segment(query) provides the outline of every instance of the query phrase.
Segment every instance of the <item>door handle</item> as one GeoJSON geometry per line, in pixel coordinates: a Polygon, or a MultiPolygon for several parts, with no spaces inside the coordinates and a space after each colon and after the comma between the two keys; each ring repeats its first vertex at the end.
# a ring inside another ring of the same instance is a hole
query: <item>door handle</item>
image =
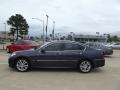
{"type": "Polygon", "coordinates": [[[81,52],[80,55],[82,54],[81,52]]]}
{"type": "Polygon", "coordinates": [[[62,53],[58,53],[58,55],[62,55],[62,53]]]}

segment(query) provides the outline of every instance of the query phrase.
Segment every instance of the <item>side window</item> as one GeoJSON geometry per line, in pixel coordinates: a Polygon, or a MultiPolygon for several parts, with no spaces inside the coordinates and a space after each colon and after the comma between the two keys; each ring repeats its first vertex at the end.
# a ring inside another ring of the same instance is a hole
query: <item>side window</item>
{"type": "Polygon", "coordinates": [[[115,43],[114,45],[120,45],[119,43],[115,43]]]}
{"type": "Polygon", "coordinates": [[[23,45],[29,45],[27,42],[23,41],[23,45]]]}
{"type": "Polygon", "coordinates": [[[18,41],[14,44],[20,45],[23,45],[23,41],[18,41]]]}
{"type": "Polygon", "coordinates": [[[67,50],[72,50],[72,44],[70,43],[65,43],[64,49],[67,50]]]}
{"type": "Polygon", "coordinates": [[[94,47],[94,44],[90,43],[89,42],[89,46],[94,47]]]}
{"type": "Polygon", "coordinates": [[[62,44],[60,43],[54,43],[50,45],[49,45],[43,49],[47,50],[45,51],[61,51],[62,49],[62,44]]]}
{"type": "Polygon", "coordinates": [[[73,49],[76,50],[84,50],[85,47],[81,45],[77,44],[73,44],[73,49]]]}
{"type": "Polygon", "coordinates": [[[84,50],[85,47],[81,45],[77,44],[70,43],[66,43],[65,46],[65,50],[84,50]]]}

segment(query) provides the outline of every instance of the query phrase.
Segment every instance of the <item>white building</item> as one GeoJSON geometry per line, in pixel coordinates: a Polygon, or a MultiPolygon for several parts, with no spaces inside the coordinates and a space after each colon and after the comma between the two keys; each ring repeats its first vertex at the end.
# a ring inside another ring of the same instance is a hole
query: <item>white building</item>
{"type": "Polygon", "coordinates": [[[0,39],[8,39],[9,37],[8,32],[2,31],[0,31],[0,39]]]}
{"type": "Polygon", "coordinates": [[[104,35],[77,35],[73,34],[75,35],[73,36],[75,41],[82,42],[90,41],[91,42],[98,42],[96,41],[101,42],[106,42],[107,41],[107,37],[104,35]]]}

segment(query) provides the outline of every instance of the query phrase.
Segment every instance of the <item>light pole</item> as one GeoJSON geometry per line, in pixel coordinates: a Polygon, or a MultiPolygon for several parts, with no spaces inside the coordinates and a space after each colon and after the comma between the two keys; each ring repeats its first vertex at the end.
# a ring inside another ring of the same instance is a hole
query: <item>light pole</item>
{"type": "Polygon", "coordinates": [[[55,21],[53,21],[53,31],[52,32],[53,36],[53,40],[54,40],[54,36],[55,26],[55,21]]]}
{"type": "Polygon", "coordinates": [[[98,43],[99,41],[99,36],[100,32],[96,32],[96,33],[98,37],[98,43]]]}
{"type": "Polygon", "coordinates": [[[48,20],[49,16],[47,15],[46,14],[47,19],[46,24],[46,42],[47,40],[47,32],[48,24],[48,20]]]}
{"type": "Polygon", "coordinates": [[[6,32],[6,23],[3,23],[5,26],[4,25],[5,34],[4,38],[6,39],[7,34],[6,36],[7,33],[6,32]]]}
{"type": "Polygon", "coordinates": [[[3,43],[3,50],[4,48],[4,43],[6,39],[6,27],[6,23],[3,23],[5,26],[4,28],[5,32],[3,43]]]}
{"type": "Polygon", "coordinates": [[[55,22],[52,18],[48,17],[52,20],[53,24],[53,28],[52,33],[52,40],[54,40],[54,36],[55,26],[55,22]]]}
{"type": "Polygon", "coordinates": [[[44,20],[42,20],[37,18],[33,18],[31,19],[35,19],[42,22],[43,24],[43,44],[45,42],[44,33],[44,20]]]}

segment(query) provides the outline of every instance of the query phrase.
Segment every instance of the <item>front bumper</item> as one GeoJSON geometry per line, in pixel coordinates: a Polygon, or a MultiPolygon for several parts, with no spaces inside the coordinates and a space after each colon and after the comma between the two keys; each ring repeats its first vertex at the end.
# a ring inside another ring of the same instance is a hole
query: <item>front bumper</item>
{"type": "Polygon", "coordinates": [[[15,64],[15,57],[9,57],[8,61],[9,67],[14,68],[15,64]]]}
{"type": "Polygon", "coordinates": [[[93,63],[94,68],[101,67],[105,65],[105,59],[95,59],[93,63]]]}

